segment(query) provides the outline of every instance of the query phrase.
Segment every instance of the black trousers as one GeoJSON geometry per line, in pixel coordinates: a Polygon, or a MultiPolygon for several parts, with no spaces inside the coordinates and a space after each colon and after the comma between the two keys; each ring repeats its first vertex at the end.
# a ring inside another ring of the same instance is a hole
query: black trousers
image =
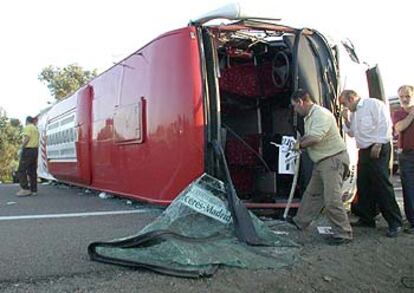
{"type": "Polygon", "coordinates": [[[390,180],[389,160],[390,160],[391,145],[388,143],[382,145],[379,159],[374,159],[370,157],[371,147],[359,150],[359,156],[357,170],[357,187],[359,198],[357,205],[354,208],[356,214],[363,220],[367,222],[374,222],[374,218],[377,214],[377,208],[378,208],[390,227],[402,226],[402,219],[401,212],[395,198],[394,188],[390,180]]]}
{"type": "Polygon", "coordinates": [[[414,227],[414,149],[409,151],[404,151],[400,154],[399,159],[399,164],[401,181],[402,185],[404,204],[404,208],[406,217],[411,227],[414,227]]]}
{"type": "Polygon", "coordinates": [[[17,177],[18,177],[21,188],[25,189],[29,189],[33,192],[37,192],[37,166],[38,152],[38,148],[24,148],[22,152],[17,173],[17,177]],[[30,189],[29,187],[27,178],[29,177],[30,183],[30,189]]]}

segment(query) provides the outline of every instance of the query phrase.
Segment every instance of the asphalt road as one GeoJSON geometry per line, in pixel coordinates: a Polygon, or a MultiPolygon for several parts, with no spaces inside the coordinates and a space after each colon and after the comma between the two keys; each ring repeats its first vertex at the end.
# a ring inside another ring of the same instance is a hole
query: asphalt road
{"type": "Polygon", "coordinates": [[[62,186],[40,185],[38,196],[20,197],[14,196],[18,189],[18,185],[0,184],[0,281],[9,283],[75,275],[88,273],[120,270],[116,267],[90,261],[87,252],[88,244],[95,241],[108,240],[128,236],[138,232],[163,210],[162,209],[147,205],[137,205],[128,201],[115,198],[101,199],[97,194],[86,193],[81,189],[62,186]]]}

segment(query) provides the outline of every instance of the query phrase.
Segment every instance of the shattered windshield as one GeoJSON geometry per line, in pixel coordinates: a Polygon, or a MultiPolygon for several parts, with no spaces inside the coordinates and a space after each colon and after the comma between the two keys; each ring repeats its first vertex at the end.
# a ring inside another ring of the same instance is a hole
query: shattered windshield
{"type": "Polygon", "coordinates": [[[293,263],[299,247],[296,243],[287,238],[285,234],[279,234],[274,232],[255,216],[251,214],[252,221],[258,235],[266,245],[260,246],[249,246],[239,240],[236,235],[231,214],[226,201],[226,191],[222,181],[205,174],[188,186],[156,220],[148,225],[137,234],[133,236],[108,242],[95,242],[90,245],[89,252],[92,259],[103,262],[133,267],[146,268],[161,273],[185,277],[211,276],[220,265],[234,267],[255,269],[276,268],[286,267],[293,263]]]}

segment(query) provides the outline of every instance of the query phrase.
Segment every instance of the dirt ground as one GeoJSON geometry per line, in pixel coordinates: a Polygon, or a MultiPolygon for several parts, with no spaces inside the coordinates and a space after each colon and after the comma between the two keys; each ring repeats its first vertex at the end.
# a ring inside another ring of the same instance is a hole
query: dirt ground
{"type": "Polygon", "coordinates": [[[285,223],[273,226],[275,230],[288,232],[288,237],[294,239],[303,246],[295,263],[289,268],[274,270],[253,270],[230,268],[220,268],[213,277],[205,279],[183,279],[161,275],[146,271],[114,267],[110,270],[104,272],[62,277],[58,276],[44,280],[34,280],[30,282],[0,285],[0,292],[414,292],[414,235],[403,233],[398,237],[392,239],[385,237],[387,225],[381,218],[376,228],[354,228],[354,242],[339,246],[328,246],[321,236],[316,233],[316,224],[304,233],[285,223]]]}

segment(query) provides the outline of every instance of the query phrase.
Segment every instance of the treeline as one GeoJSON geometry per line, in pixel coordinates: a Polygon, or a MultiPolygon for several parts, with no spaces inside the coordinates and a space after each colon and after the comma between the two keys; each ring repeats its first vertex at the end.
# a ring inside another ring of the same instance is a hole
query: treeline
{"type": "Polygon", "coordinates": [[[17,169],[18,165],[18,157],[17,153],[19,148],[21,144],[21,139],[22,125],[18,119],[9,119],[4,111],[0,107],[0,182],[12,182],[12,172],[17,169]]]}
{"type": "MultiPolygon", "coordinates": [[[[56,102],[64,99],[70,94],[85,84],[91,79],[97,76],[97,70],[85,70],[80,66],[76,64],[71,64],[62,68],[50,65],[42,69],[41,73],[38,75],[38,79],[42,82],[46,84],[50,92],[51,96],[55,98],[56,102]]],[[[0,182],[12,182],[12,172],[18,168],[18,159],[17,152],[22,140],[21,133],[23,127],[18,119],[9,119],[6,115],[5,111],[0,106],[0,182]]]]}

